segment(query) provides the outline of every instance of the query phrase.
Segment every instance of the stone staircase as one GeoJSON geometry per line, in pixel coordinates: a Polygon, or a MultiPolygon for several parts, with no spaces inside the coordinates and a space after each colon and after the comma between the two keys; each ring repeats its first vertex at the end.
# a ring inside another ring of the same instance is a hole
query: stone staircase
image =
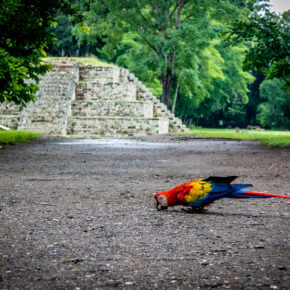
{"type": "Polygon", "coordinates": [[[39,90],[35,98],[35,102],[31,102],[23,109],[18,127],[19,130],[25,130],[38,131],[48,135],[67,135],[67,129],[68,115],[70,115],[71,109],[71,105],[74,93],[75,82],[78,76],[78,68],[72,65],[65,65],[60,67],[56,67],[51,71],[41,78],[39,85],[39,90]]]}
{"type": "Polygon", "coordinates": [[[75,99],[72,103],[72,109],[71,116],[69,120],[68,131],[69,134],[116,136],[121,135],[134,136],[154,134],[163,134],[168,133],[168,119],[153,115],[153,103],[148,100],[141,100],[137,99],[137,89],[136,82],[125,77],[126,70],[115,67],[94,67],[88,66],[79,68],[79,80],[76,84],[76,90],[75,99]]]}
{"type": "Polygon", "coordinates": [[[13,103],[3,102],[5,103],[0,104],[0,125],[2,125],[11,129],[17,129],[20,121],[21,111],[22,111],[22,107],[21,105],[17,105],[13,103]]]}
{"type": "Polygon", "coordinates": [[[2,105],[0,107],[0,124],[10,127],[26,130],[39,131],[49,135],[64,135],[68,134],[90,136],[137,136],[157,134],[164,134],[174,131],[186,131],[187,129],[178,118],[173,115],[136,77],[125,69],[112,66],[106,67],[83,66],[73,63],[54,63],[54,69],[46,74],[41,80],[39,84],[40,89],[34,103],[30,103],[22,110],[17,107],[12,108],[2,105]],[[14,112],[14,116],[7,114],[9,110],[14,112]]]}
{"type": "Polygon", "coordinates": [[[151,91],[140,82],[134,75],[130,73],[130,78],[131,78],[136,82],[137,86],[137,99],[140,100],[149,101],[153,103],[153,115],[156,117],[167,118],[169,122],[169,132],[184,132],[188,131],[188,128],[183,124],[181,120],[168,110],[166,105],[161,102],[160,101],[157,97],[153,95],[151,91]]]}

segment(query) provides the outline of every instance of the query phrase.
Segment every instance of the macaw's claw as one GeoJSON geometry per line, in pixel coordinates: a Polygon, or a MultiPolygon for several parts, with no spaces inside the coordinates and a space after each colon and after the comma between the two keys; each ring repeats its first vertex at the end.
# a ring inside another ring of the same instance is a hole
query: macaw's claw
{"type": "Polygon", "coordinates": [[[204,209],[204,206],[198,206],[200,207],[196,207],[182,208],[181,210],[187,213],[192,213],[190,214],[197,213],[202,213],[208,210],[204,209]]]}

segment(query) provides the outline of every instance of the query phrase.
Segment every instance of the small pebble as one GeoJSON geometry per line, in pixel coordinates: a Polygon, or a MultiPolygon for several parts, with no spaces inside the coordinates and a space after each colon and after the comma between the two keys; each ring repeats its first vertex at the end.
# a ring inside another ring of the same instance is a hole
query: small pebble
{"type": "Polygon", "coordinates": [[[124,285],[129,286],[135,284],[132,282],[128,282],[130,281],[124,283],[126,284],[124,285]]]}

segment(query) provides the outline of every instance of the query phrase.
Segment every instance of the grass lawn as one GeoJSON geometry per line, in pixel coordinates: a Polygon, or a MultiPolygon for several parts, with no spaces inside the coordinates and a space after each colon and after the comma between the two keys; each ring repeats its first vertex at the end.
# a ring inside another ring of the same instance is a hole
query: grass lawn
{"type": "Polygon", "coordinates": [[[4,131],[0,130],[0,148],[7,144],[12,145],[23,142],[27,142],[36,138],[40,137],[42,134],[37,132],[25,131],[20,131],[14,130],[4,131]]]}
{"type": "Polygon", "coordinates": [[[235,129],[218,129],[196,128],[190,128],[190,131],[181,134],[193,134],[198,136],[207,137],[224,138],[244,140],[260,140],[262,144],[267,146],[274,147],[290,147],[290,132],[286,131],[261,131],[241,129],[239,133],[235,133],[235,129]]]}
{"type": "Polygon", "coordinates": [[[42,59],[45,61],[50,62],[64,60],[62,61],[67,61],[69,60],[73,62],[79,62],[83,64],[81,65],[85,65],[102,66],[116,66],[113,64],[111,64],[103,61],[94,56],[90,56],[92,57],[46,57],[42,59]]]}

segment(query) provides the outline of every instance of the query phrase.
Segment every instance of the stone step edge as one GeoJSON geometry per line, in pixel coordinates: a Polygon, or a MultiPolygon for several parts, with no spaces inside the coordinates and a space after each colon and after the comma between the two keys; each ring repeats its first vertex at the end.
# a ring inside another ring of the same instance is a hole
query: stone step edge
{"type": "MultiPolygon", "coordinates": [[[[107,97],[103,97],[91,96],[87,97],[86,95],[85,97],[78,95],[76,95],[74,100],[72,101],[92,101],[94,102],[103,100],[106,101],[116,100],[117,101],[130,101],[134,102],[135,101],[140,101],[137,99],[132,97],[124,96],[123,98],[119,98],[117,99],[113,98],[114,96],[107,97]]],[[[151,102],[149,101],[143,101],[146,102],[151,102]]]]}
{"type": "Polygon", "coordinates": [[[13,114],[15,115],[7,114],[2,114],[0,115],[0,119],[3,118],[1,119],[15,118],[20,118],[20,113],[18,114],[13,114]]]}
{"type": "Polygon", "coordinates": [[[182,126],[178,124],[178,127],[185,131],[188,131],[188,129],[182,122],[182,120],[177,117],[167,108],[165,104],[164,104],[154,95],[152,93],[149,88],[148,88],[134,75],[128,71],[128,77],[135,82],[135,83],[137,87],[137,99],[140,98],[147,99],[153,102],[153,106],[160,106],[162,110],[162,115],[160,115],[160,117],[164,117],[169,119],[169,127],[173,129],[174,128],[176,124],[174,123],[178,122],[177,123],[181,122],[182,126]]]}
{"type": "Polygon", "coordinates": [[[104,120],[108,119],[113,120],[111,119],[120,120],[129,120],[133,121],[134,120],[138,121],[147,120],[168,120],[167,118],[153,117],[133,117],[127,116],[129,117],[110,116],[106,116],[88,117],[76,117],[72,115],[68,116],[69,119],[82,120],[104,120]]]}
{"type": "MultiPolygon", "coordinates": [[[[158,98],[153,95],[154,96],[151,95],[147,96],[142,96],[142,98],[150,100],[153,102],[153,107],[158,106],[160,106],[161,112],[157,116],[169,119],[169,124],[170,132],[173,132],[175,128],[183,131],[187,133],[188,129],[182,122],[182,120],[175,116],[171,111],[167,109],[166,105],[161,102],[158,98]],[[182,123],[177,125],[176,127],[176,123],[180,123],[178,122],[182,123]]],[[[142,84],[138,86],[145,86],[142,84]]]]}
{"type": "Polygon", "coordinates": [[[83,103],[87,104],[96,103],[120,103],[137,104],[152,104],[152,102],[148,101],[129,100],[125,100],[119,99],[121,100],[111,99],[96,99],[92,100],[92,99],[86,101],[85,99],[76,99],[72,101],[72,106],[75,103],[83,103]]]}

